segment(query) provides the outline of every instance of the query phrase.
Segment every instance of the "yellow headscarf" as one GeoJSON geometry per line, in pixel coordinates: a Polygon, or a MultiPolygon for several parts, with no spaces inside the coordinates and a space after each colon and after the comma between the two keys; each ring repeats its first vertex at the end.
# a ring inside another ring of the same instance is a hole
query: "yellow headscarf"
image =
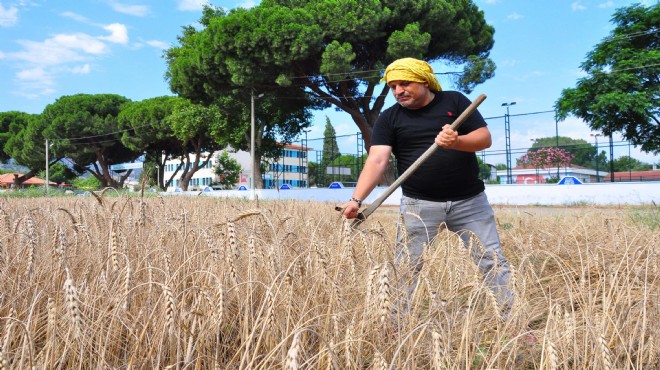
{"type": "Polygon", "coordinates": [[[433,69],[427,62],[412,58],[402,58],[391,63],[386,69],[381,82],[389,83],[391,81],[408,81],[424,83],[428,83],[430,90],[442,91],[441,85],[435,76],[433,69]]]}

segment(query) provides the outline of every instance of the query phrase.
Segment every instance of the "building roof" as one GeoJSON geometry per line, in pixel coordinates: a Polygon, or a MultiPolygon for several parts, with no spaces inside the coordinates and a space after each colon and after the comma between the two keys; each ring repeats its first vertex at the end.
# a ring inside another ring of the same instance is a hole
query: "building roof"
{"type": "Polygon", "coordinates": [[[614,172],[614,177],[616,181],[636,181],[647,180],[645,181],[652,180],[660,180],[660,170],[651,170],[649,171],[628,171],[614,172]]]}
{"type": "MultiPolygon", "coordinates": [[[[0,174],[0,183],[11,184],[15,183],[14,182],[14,176],[20,176],[24,174],[19,174],[9,173],[7,174],[0,174]]],[[[21,185],[43,185],[45,184],[45,180],[35,177],[31,177],[22,183],[21,185]]],[[[50,185],[57,185],[57,183],[50,181],[50,185]]]]}
{"type": "Polygon", "coordinates": [[[289,149],[302,150],[306,150],[308,151],[313,149],[313,148],[305,146],[303,146],[295,144],[287,144],[283,147],[289,149]]]}

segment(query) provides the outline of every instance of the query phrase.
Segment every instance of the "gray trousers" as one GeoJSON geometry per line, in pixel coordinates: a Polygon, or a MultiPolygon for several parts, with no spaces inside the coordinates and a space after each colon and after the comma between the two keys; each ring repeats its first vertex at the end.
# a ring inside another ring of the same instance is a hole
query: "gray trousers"
{"type": "Polygon", "coordinates": [[[409,295],[413,292],[417,283],[417,275],[423,266],[422,255],[424,245],[429,245],[438,232],[439,226],[444,222],[448,229],[459,234],[466,247],[470,245],[471,231],[480,240],[483,250],[477,245],[472,245],[471,255],[473,260],[483,275],[486,284],[493,292],[502,308],[511,307],[513,300],[513,295],[509,285],[511,271],[508,263],[501,251],[500,242],[493,211],[487,199],[485,191],[473,197],[465,200],[458,201],[436,202],[416,199],[402,196],[400,209],[405,227],[405,235],[401,231],[399,224],[397,235],[397,246],[396,257],[398,266],[409,254],[411,267],[413,271],[413,280],[409,282],[409,295]]]}

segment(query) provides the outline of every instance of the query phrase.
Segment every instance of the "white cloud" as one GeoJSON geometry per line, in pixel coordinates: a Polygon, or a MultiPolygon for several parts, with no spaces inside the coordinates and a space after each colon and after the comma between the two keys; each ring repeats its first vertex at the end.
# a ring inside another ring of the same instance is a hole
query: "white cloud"
{"type": "Polygon", "coordinates": [[[41,96],[55,93],[55,79],[58,74],[65,73],[86,74],[90,72],[90,66],[85,64],[72,67],[68,67],[69,64],[82,62],[93,59],[109,52],[108,48],[104,42],[95,37],[82,33],[73,34],[58,34],[41,42],[26,40],[16,41],[23,48],[19,51],[4,53],[4,59],[11,61],[16,61],[19,68],[15,75],[16,88],[12,90],[14,94],[32,99],[41,96]]]}
{"type": "Polygon", "coordinates": [[[34,80],[39,81],[37,80],[51,79],[47,74],[43,68],[38,67],[38,68],[27,69],[19,71],[16,75],[16,78],[20,80],[27,81],[34,80]]]}
{"type": "Polygon", "coordinates": [[[70,18],[79,22],[84,23],[90,23],[90,21],[85,17],[76,13],[68,11],[67,11],[60,13],[60,15],[65,17],[70,18]]]}
{"type": "Polygon", "coordinates": [[[42,68],[38,67],[37,68],[25,69],[18,72],[16,74],[17,89],[13,90],[12,94],[31,99],[39,98],[39,96],[48,95],[55,93],[53,75],[42,68]]]}
{"type": "Polygon", "coordinates": [[[81,50],[88,54],[99,55],[108,52],[107,46],[96,38],[84,33],[76,33],[74,34],[58,34],[51,39],[47,39],[44,43],[47,44],[51,44],[55,47],[62,47],[74,50],[81,50]]]}
{"type": "Polygon", "coordinates": [[[513,76],[516,81],[527,81],[536,77],[539,77],[544,75],[542,72],[538,71],[532,71],[532,72],[520,75],[513,76]]]}
{"type": "Polygon", "coordinates": [[[582,11],[587,9],[587,7],[583,5],[582,5],[580,1],[576,1],[571,4],[572,11],[582,11]]]}
{"type": "Polygon", "coordinates": [[[515,67],[519,62],[518,60],[512,59],[508,59],[498,63],[498,66],[505,67],[515,67]]]}
{"type": "Polygon", "coordinates": [[[178,8],[179,10],[188,11],[195,11],[203,9],[203,6],[209,3],[209,1],[205,0],[177,0],[178,2],[178,8]]]}
{"type": "Polygon", "coordinates": [[[0,5],[0,27],[10,27],[14,25],[18,22],[18,10],[15,6],[11,6],[5,9],[1,2],[0,5]]]}
{"type": "Polygon", "coordinates": [[[577,78],[583,78],[588,76],[588,75],[584,70],[580,69],[572,69],[569,73],[577,78]]]}
{"type": "Polygon", "coordinates": [[[105,44],[94,37],[81,33],[75,34],[60,34],[40,42],[21,40],[17,41],[23,48],[23,50],[6,54],[8,58],[25,62],[38,66],[58,65],[70,62],[81,61],[89,56],[85,54],[96,55],[106,54],[108,50],[105,44]]]}
{"type": "Polygon", "coordinates": [[[118,23],[115,23],[102,27],[106,30],[110,31],[111,35],[98,38],[109,41],[113,43],[127,44],[129,39],[127,29],[125,25],[118,23]]]}
{"type": "Polygon", "coordinates": [[[109,1],[109,5],[116,11],[120,13],[141,17],[146,16],[150,11],[149,7],[145,5],[129,5],[120,3],[116,1],[109,1]]]}
{"type": "Polygon", "coordinates": [[[169,48],[169,44],[166,43],[158,40],[150,40],[145,42],[146,44],[155,48],[162,49],[164,50],[165,49],[169,48]]]}
{"type": "Polygon", "coordinates": [[[89,64],[86,63],[86,64],[79,66],[73,67],[70,71],[71,73],[76,74],[89,74],[91,69],[89,64]]]}
{"type": "Polygon", "coordinates": [[[524,16],[518,13],[515,12],[510,14],[507,17],[508,20],[516,20],[524,18],[524,16]]]}
{"type": "Polygon", "coordinates": [[[600,4],[598,4],[599,9],[600,8],[611,8],[615,6],[614,2],[611,0],[610,0],[600,4]]]}
{"type": "Polygon", "coordinates": [[[0,53],[0,59],[4,59],[6,55],[1,50],[0,53]]]}
{"type": "Polygon", "coordinates": [[[498,0],[485,0],[485,3],[488,4],[494,4],[498,2],[498,0]]]}
{"type": "Polygon", "coordinates": [[[256,5],[254,1],[252,0],[245,0],[245,1],[237,6],[240,8],[249,9],[255,7],[256,5]]]}

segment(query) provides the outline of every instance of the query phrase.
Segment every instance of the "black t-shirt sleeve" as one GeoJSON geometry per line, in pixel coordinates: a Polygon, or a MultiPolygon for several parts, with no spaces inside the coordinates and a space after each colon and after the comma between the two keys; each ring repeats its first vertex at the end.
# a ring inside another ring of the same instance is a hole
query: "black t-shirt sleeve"
{"type": "Polygon", "coordinates": [[[372,132],[372,136],[371,145],[386,145],[392,147],[394,146],[395,135],[394,134],[394,128],[390,119],[392,112],[396,107],[391,107],[380,114],[377,119],[374,125],[374,128],[372,132]]]}
{"type": "MultiPolygon", "coordinates": [[[[467,120],[459,127],[458,131],[459,135],[464,135],[473,131],[479,128],[488,126],[480,112],[476,109],[467,120]]],[[[471,102],[465,95],[455,92],[452,96],[458,109],[458,113],[461,114],[468,108],[471,102]]]]}

